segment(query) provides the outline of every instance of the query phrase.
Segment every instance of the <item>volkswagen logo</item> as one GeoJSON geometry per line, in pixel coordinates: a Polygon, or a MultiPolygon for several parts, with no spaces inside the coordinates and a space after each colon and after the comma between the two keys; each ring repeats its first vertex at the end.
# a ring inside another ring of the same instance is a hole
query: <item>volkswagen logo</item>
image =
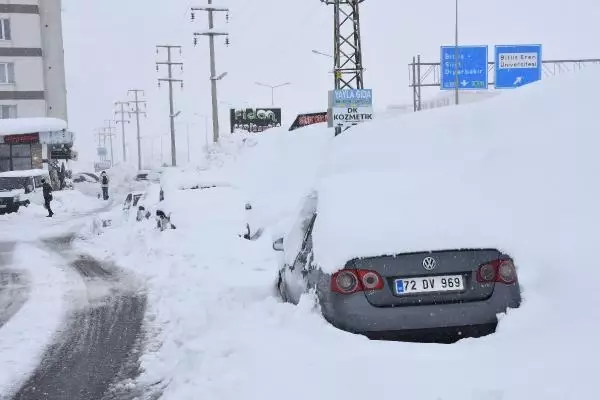
{"type": "Polygon", "coordinates": [[[436,268],[437,264],[436,260],[432,257],[425,257],[423,261],[423,268],[424,266],[425,270],[430,271],[434,270],[436,268]]]}

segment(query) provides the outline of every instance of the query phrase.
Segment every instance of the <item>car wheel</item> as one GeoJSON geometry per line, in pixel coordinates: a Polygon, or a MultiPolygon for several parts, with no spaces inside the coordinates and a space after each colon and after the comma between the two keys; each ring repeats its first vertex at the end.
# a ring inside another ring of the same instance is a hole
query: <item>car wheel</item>
{"type": "Polygon", "coordinates": [[[288,302],[287,296],[285,294],[284,283],[282,274],[282,270],[280,270],[278,274],[277,288],[280,296],[284,302],[288,302]]]}

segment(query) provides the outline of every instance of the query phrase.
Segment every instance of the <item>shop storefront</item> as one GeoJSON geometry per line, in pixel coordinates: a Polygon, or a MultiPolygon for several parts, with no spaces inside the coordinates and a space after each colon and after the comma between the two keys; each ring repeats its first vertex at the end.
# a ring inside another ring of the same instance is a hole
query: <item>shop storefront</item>
{"type": "Polygon", "coordinates": [[[39,133],[31,133],[33,134],[10,135],[0,137],[0,172],[34,169],[41,169],[43,166],[43,146],[41,142],[39,133]]]}
{"type": "Polygon", "coordinates": [[[52,176],[52,170],[56,170],[60,160],[68,161],[76,158],[76,153],[73,149],[74,134],[67,130],[67,123],[61,120],[52,118],[18,118],[0,120],[0,172],[29,170],[34,169],[48,169],[52,176]]]}

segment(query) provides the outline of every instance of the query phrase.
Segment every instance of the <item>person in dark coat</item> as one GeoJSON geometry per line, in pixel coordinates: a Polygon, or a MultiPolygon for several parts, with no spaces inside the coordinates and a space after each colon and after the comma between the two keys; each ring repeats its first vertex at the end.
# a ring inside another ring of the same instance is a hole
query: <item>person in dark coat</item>
{"type": "Polygon", "coordinates": [[[48,211],[48,216],[46,217],[52,217],[54,214],[52,210],[51,209],[51,202],[53,199],[52,192],[52,188],[50,184],[43,178],[41,181],[43,185],[43,195],[45,203],[44,206],[48,211]]]}
{"type": "Polygon", "coordinates": [[[102,171],[101,176],[101,184],[103,199],[108,201],[109,197],[108,191],[109,187],[109,179],[105,171],[102,171]]]}

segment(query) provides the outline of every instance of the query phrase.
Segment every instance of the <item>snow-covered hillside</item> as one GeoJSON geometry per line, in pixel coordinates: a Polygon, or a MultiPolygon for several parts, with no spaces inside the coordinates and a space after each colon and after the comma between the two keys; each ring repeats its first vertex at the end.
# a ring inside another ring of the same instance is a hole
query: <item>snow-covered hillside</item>
{"type": "Polygon", "coordinates": [[[600,317],[595,298],[595,281],[600,275],[595,255],[600,196],[596,183],[600,165],[595,153],[600,144],[594,99],[600,83],[597,69],[532,86],[477,104],[433,110],[362,126],[332,140],[330,131],[317,127],[291,134],[276,131],[246,141],[232,137],[202,166],[165,175],[165,202],[147,201],[154,211],[158,205],[171,213],[177,230],[157,231],[153,220],[135,223],[134,216],[103,230],[102,235],[83,238],[77,246],[100,257],[109,258],[147,278],[150,302],[146,324],[152,340],[142,360],[144,383],[164,382],[164,399],[304,399],[308,397],[356,399],[395,396],[418,400],[555,400],[595,398],[595,363],[600,350],[596,338],[600,317]],[[511,253],[516,260],[524,292],[524,306],[502,317],[496,335],[445,345],[375,342],[331,328],[321,317],[311,296],[306,296],[298,307],[282,303],[275,295],[274,285],[279,258],[271,249],[272,238],[288,224],[280,222],[292,217],[302,195],[313,187],[325,189],[321,213],[332,216],[317,227],[318,256],[325,266],[338,265],[352,255],[393,250],[434,248],[463,241],[471,245],[495,243],[511,253]],[[247,220],[243,204],[253,202],[266,232],[256,241],[245,241],[237,235],[247,220]],[[180,190],[188,183],[212,182],[216,188],[180,190]],[[418,226],[422,217],[422,230],[403,231],[403,219],[412,227],[418,226]],[[377,240],[359,241],[367,228],[377,240]],[[343,179],[362,177],[349,183],[343,179]]]}

